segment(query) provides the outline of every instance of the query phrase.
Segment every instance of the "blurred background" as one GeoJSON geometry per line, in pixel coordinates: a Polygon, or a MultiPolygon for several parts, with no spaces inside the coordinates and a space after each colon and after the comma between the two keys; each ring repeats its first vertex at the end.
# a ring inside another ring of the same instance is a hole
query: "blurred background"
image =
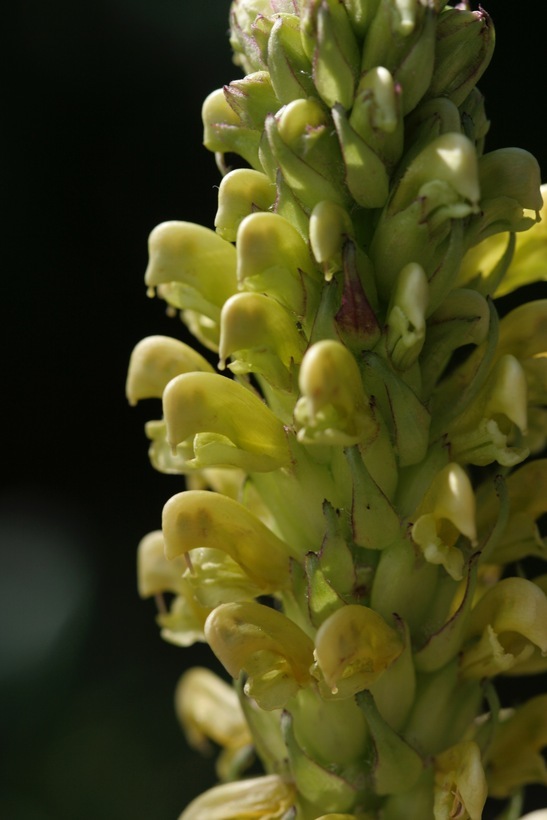
{"type": "MultiPolygon", "coordinates": [[[[165,317],[162,303],[147,300],[142,278],[147,259],[147,235],[156,224],[167,219],[185,219],[212,226],[219,178],[213,157],[201,146],[200,104],[210,91],[240,75],[232,63],[227,37],[228,0],[98,0],[94,2],[19,0],[4,10],[2,165],[3,180],[2,367],[3,449],[0,502],[0,817],[10,820],[174,820],[188,801],[214,781],[213,764],[188,750],[172,711],[173,689],[185,666],[211,661],[203,647],[185,651],[161,642],[154,621],[154,603],[137,598],[134,555],[141,536],[160,525],[162,504],[182,486],[177,478],[156,475],[149,465],[142,426],[157,408],[127,406],[124,395],[125,372],[132,347],[141,337],[155,333],[177,334],[177,325],[165,317]]],[[[547,167],[547,146],[538,122],[543,101],[543,27],[529,15],[516,15],[514,4],[491,2],[499,42],[492,65],[481,83],[492,124],[488,149],[516,144],[533,152],[547,167]]],[[[534,792],[529,803],[546,802],[545,794],[534,792]]]]}

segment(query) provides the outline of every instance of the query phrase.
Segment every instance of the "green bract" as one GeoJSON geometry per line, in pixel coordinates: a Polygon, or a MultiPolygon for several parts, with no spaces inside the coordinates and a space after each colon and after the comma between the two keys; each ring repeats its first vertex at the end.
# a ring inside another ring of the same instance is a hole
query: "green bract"
{"type": "Polygon", "coordinates": [[[526,558],[545,560],[546,547],[537,525],[547,509],[547,461],[538,457],[547,441],[547,300],[521,305],[499,321],[491,298],[547,277],[547,245],[538,164],[527,152],[512,148],[483,153],[488,123],[476,84],[493,55],[494,30],[486,11],[436,0],[234,0],[229,21],[235,61],[247,75],[210,94],[203,106],[205,142],[225,171],[234,153],[249,166],[226,172],[220,184],[215,230],[184,222],[167,222],[152,231],[146,284],[176,310],[201,345],[219,354],[217,374],[207,359],[178,340],[158,336],[145,339],[133,351],[127,383],[128,400],[163,399],[163,419],[147,424],[152,463],[163,472],[185,475],[188,487],[165,504],[162,532],[150,533],[139,547],[139,591],[142,596],[175,596],[157,617],[165,639],[183,645],[206,640],[235,683],[231,690],[204,669],[185,675],[177,691],[177,713],[191,744],[202,749],[210,738],[223,747],[217,770],[222,783],[192,802],[180,820],[263,818],[294,820],[481,820],[487,795],[515,801],[528,782],[547,783],[545,696],[500,711],[494,687],[498,675],[527,675],[547,672],[547,575],[528,578],[526,558]],[[265,775],[240,781],[253,746],[265,775]]]}

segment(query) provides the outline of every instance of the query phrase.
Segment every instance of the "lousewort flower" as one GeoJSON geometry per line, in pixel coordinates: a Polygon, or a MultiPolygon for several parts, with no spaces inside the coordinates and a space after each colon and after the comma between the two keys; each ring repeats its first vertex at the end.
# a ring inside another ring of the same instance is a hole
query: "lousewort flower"
{"type": "Polygon", "coordinates": [[[484,153],[488,121],[477,83],[492,57],[495,30],[486,11],[439,0],[234,0],[230,17],[230,41],[245,76],[210,94],[203,106],[205,141],[223,173],[214,228],[168,221],[152,231],[146,285],[176,311],[204,349],[201,354],[175,338],[151,337],[136,345],[126,385],[129,402],[162,398],[163,418],[147,423],[151,461],[159,471],[186,476],[187,488],[165,503],[163,529],[144,537],[139,549],[139,592],[159,599],[162,637],[182,646],[206,640],[234,683],[232,687],[203,668],[187,672],[177,688],[176,710],[190,744],[200,750],[217,743],[219,784],[192,802],[180,820],[238,820],[256,818],[295,820],[481,820],[488,795],[508,802],[514,818],[524,785],[547,782],[542,750],[547,744],[545,695],[501,709],[494,679],[547,672],[547,574],[533,576],[547,549],[537,522],[547,511],[547,460],[539,458],[547,440],[547,300],[523,304],[500,320],[492,299],[547,276],[547,237],[538,164],[527,152],[513,148],[484,153]],[[254,754],[265,774],[244,778],[254,754]],[[228,170],[231,155],[239,155],[246,167],[228,170]],[[219,374],[209,362],[217,352],[219,374]]]}

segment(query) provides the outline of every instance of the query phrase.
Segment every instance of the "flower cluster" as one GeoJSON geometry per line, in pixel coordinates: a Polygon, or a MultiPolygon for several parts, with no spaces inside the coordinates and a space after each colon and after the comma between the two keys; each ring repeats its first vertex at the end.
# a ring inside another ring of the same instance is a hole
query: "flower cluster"
{"type": "Polygon", "coordinates": [[[547,671],[547,574],[529,578],[525,569],[546,556],[537,521],[547,510],[547,460],[540,457],[547,438],[547,300],[524,304],[499,319],[492,299],[547,275],[547,238],[538,164],[526,151],[512,148],[483,153],[489,124],[477,84],[495,47],[492,22],[484,10],[438,0],[234,0],[231,11],[231,43],[244,76],[210,95],[202,106],[206,141],[222,172],[214,230],[186,222],[166,222],[151,232],[146,285],[179,314],[199,343],[218,355],[220,373],[199,353],[175,338],[146,337],[132,353],[127,384],[128,400],[163,399],[163,418],[146,424],[152,463],[161,472],[185,475],[188,487],[165,504],[162,529],[147,536],[139,546],[139,593],[162,600],[158,621],[164,638],[182,646],[205,640],[235,683],[233,688],[203,668],[186,673],[177,690],[177,712],[192,746],[220,745],[219,785],[192,802],[180,820],[263,818],[374,820],[481,818],[487,796],[517,800],[523,785],[547,781],[542,749],[547,743],[547,695],[502,710],[492,681],[499,675],[529,675],[547,671]],[[254,752],[265,767],[263,777],[240,779],[254,752]],[[244,161],[228,171],[235,154],[244,161]]]}

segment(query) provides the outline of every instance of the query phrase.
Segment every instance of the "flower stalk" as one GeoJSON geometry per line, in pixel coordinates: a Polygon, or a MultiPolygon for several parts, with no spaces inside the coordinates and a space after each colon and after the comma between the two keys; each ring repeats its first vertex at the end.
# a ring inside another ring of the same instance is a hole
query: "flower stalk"
{"type": "Polygon", "coordinates": [[[499,320],[492,299],[545,277],[547,245],[539,167],[530,154],[515,147],[484,153],[488,121],[477,84],[495,48],[493,23],[485,10],[438,0],[233,0],[229,38],[244,76],[213,92],[203,105],[204,139],[223,174],[214,230],[187,222],[166,222],[152,231],[146,285],[180,316],[203,350],[201,354],[175,338],[149,337],[138,344],[131,358],[126,390],[130,402],[162,398],[163,418],[146,426],[153,466],[163,472],[186,476],[187,488],[165,503],[162,531],[149,534],[139,547],[139,590],[142,597],[172,595],[157,617],[165,639],[183,646],[205,640],[233,681],[233,689],[202,668],[186,674],[177,688],[176,711],[190,744],[202,750],[212,742],[222,749],[216,769],[221,783],[192,802],[180,820],[263,818],[290,820],[402,820],[407,817],[480,820],[489,795],[517,807],[523,786],[547,781],[541,750],[547,745],[544,695],[502,710],[494,690],[496,678],[547,672],[547,578],[528,569],[547,555],[538,522],[547,510],[547,460],[539,458],[547,437],[547,301],[530,301],[499,320]],[[265,771],[261,777],[242,779],[254,750],[265,771]],[[227,170],[236,154],[246,167],[227,170]],[[219,374],[209,362],[217,353],[219,374]]]}

